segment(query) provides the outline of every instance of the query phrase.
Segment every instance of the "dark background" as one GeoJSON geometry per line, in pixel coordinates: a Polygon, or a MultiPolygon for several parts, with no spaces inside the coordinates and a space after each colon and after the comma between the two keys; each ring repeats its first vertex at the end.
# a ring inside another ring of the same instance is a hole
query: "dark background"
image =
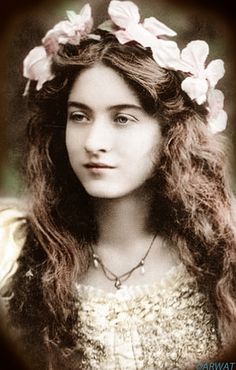
{"type": "MultiPolygon", "coordinates": [[[[23,187],[23,183],[20,174],[20,160],[24,142],[24,132],[27,119],[26,101],[22,96],[26,81],[22,75],[22,63],[24,58],[31,49],[41,43],[41,39],[48,29],[52,28],[55,23],[66,18],[66,10],[69,9],[78,12],[87,0],[73,0],[69,1],[61,0],[21,0],[17,2],[12,0],[7,0],[1,5],[0,40],[1,53],[0,58],[0,72],[1,78],[0,93],[0,196],[12,197],[19,196],[23,187]]],[[[215,1],[172,0],[135,0],[139,7],[142,18],[153,16],[165,23],[176,31],[178,35],[175,39],[181,48],[194,39],[204,39],[209,43],[210,49],[209,60],[220,58],[225,62],[226,73],[223,79],[218,82],[217,87],[223,90],[225,97],[225,109],[228,114],[228,126],[225,132],[232,144],[231,158],[232,180],[234,188],[236,184],[236,131],[235,122],[236,110],[235,106],[236,96],[236,48],[235,43],[236,19],[232,1],[223,0],[219,4],[215,1]]],[[[109,0],[90,0],[96,24],[100,24],[106,17],[106,11],[109,0]]]]}

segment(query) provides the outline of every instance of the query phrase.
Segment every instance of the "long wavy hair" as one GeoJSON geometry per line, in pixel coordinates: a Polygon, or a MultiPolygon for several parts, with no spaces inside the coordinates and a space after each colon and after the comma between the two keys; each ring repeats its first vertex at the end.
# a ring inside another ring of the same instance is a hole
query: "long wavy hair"
{"type": "Polygon", "coordinates": [[[27,355],[32,354],[33,361],[38,369],[46,368],[51,362],[50,369],[79,369],[85,354],[77,349],[80,336],[78,304],[73,284],[79,276],[87,271],[91,261],[89,245],[97,241],[98,234],[92,199],[85,191],[71,168],[65,145],[65,134],[68,95],[75,79],[81,71],[99,62],[114,69],[135,92],[145,110],[160,121],[163,139],[160,157],[154,175],[147,183],[151,196],[150,227],[172,243],[190,274],[196,277],[199,289],[206,295],[223,339],[227,337],[228,329],[236,319],[236,242],[235,221],[233,215],[233,196],[230,186],[227,170],[224,140],[210,133],[207,124],[207,107],[195,105],[181,89],[182,74],[161,68],[153,60],[150,52],[133,43],[120,45],[113,35],[100,31],[101,40],[86,39],[78,46],[65,44],[53,59],[54,80],[46,82],[41,90],[37,91],[33,82],[29,92],[29,106],[31,114],[27,130],[26,177],[32,205],[29,211],[26,227],[26,240],[12,286],[14,296],[10,303],[10,312],[13,324],[18,327],[27,355]],[[75,367],[68,360],[75,353],[78,360],[75,367]],[[32,273],[26,278],[29,269],[32,273]]]}

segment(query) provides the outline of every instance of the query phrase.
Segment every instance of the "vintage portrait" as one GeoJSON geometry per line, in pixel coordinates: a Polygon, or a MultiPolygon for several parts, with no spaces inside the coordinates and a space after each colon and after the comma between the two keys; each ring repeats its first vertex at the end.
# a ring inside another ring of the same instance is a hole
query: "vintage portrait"
{"type": "Polygon", "coordinates": [[[15,21],[18,32],[12,32],[7,54],[7,71],[4,116],[9,125],[2,132],[2,180],[0,190],[0,253],[1,331],[7,335],[26,370],[144,370],[233,369],[236,363],[232,355],[236,339],[236,216],[234,154],[235,123],[233,63],[229,53],[229,32],[223,18],[165,1],[94,1],[88,2],[81,1],[63,2],[59,6],[29,10],[15,21]]]}

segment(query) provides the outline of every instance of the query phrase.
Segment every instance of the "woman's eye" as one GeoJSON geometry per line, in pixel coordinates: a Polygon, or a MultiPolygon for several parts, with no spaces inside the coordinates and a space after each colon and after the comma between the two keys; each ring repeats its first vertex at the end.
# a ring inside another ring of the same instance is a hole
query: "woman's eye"
{"type": "Polygon", "coordinates": [[[130,122],[135,122],[136,120],[133,116],[125,115],[117,115],[119,116],[115,117],[115,122],[119,124],[120,125],[124,125],[124,126],[128,124],[130,122]]]}
{"type": "Polygon", "coordinates": [[[81,123],[85,123],[89,121],[89,118],[84,113],[78,112],[71,112],[69,115],[69,120],[81,123]]]}

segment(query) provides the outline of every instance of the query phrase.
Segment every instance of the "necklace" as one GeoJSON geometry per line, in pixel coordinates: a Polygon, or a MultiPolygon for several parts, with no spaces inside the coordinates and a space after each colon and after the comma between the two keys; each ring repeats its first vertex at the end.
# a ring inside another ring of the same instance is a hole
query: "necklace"
{"type": "Polygon", "coordinates": [[[145,267],[144,269],[145,261],[153,245],[157,235],[155,234],[145,254],[141,260],[131,269],[125,273],[121,274],[122,275],[117,275],[110,270],[110,269],[105,266],[100,257],[97,254],[96,255],[91,245],[93,262],[95,268],[98,268],[99,266],[100,265],[104,274],[107,279],[114,282],[114,285],[116,289],[120,289],[122,287],[122,283],[126,281],[136,269],[140,268],[142,276],[145,272],[145,267]]]}

